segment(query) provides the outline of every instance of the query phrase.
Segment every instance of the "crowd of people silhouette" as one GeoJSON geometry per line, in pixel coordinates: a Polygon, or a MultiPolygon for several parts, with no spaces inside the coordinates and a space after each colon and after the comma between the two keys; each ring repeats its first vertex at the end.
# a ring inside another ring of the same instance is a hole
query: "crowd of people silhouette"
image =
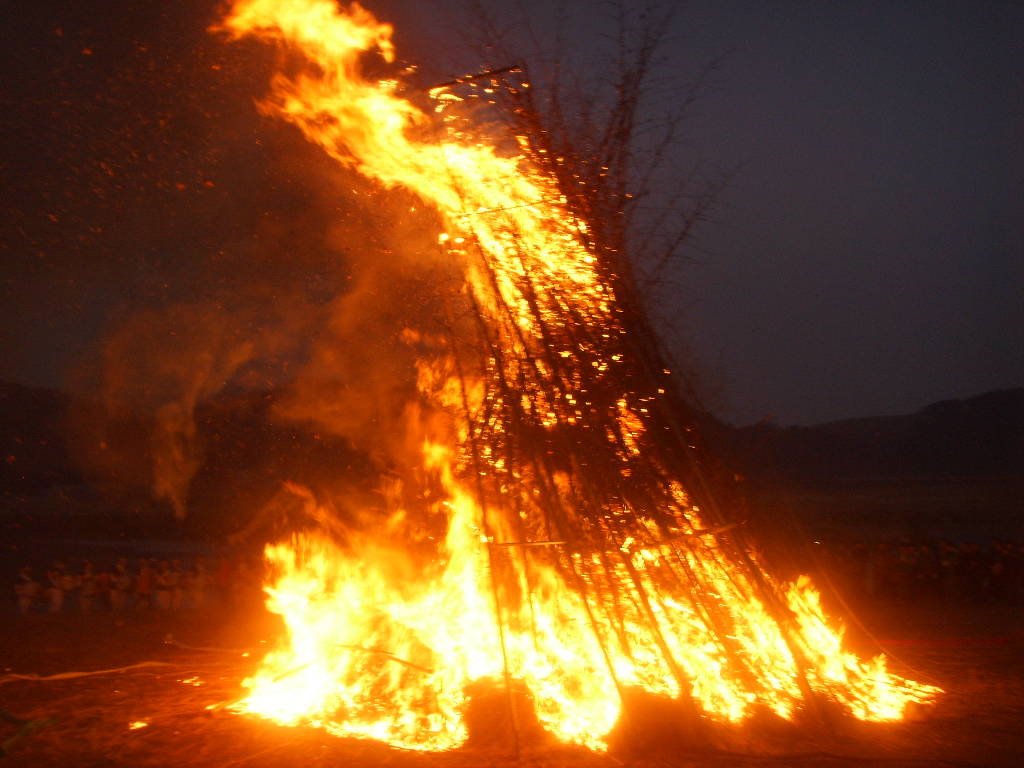
{"type": "Polygon", "coordinates": [[[245,555],[219,557],[211,566],[205,557],[199,556],[184,564],[180,559],[161,560],[142,558],[134,562],[122,557],[110,568],[100,567],[88,559],[80,560],[72,567],[61,560],[55,561],[39,579],[30,565],[21,568],[14,592],[21,615],[40,612],[55,614],[72,611],[88,612],[102,610],[120,611],[153,609],[163,611],[237,605],[248,601],[261,590],[261,572],[259,562],[245,555]]]}
{"type": "MultiPolygon", "coordinates": [[[[256,555],[222,555],[210,563],[202,555],[187,561],[119,558],[111,567],[102,567],[87,559],[76,560],[70,566],[62,560],[55,561],[39,579],[31,566],[21,568],[14,592],[20,614],[139,610],[173,611],[255,603],[262,593],[262,562],[256,555]]],[[[818,563],[834,587],[844,596],[873,600],[935,600],[953,603],[1014,604],[1024,602],[1024,542],[992,539],[986,548],[975,542],[900,543],[820,542],[818,563]]]]}
{"type": "Polygon", "coordinates": [[[823,568],[841,594],[871,599],[916,600],[931,599],[954,603],[1015,603],[1024,600],[1024,541],[1008,541],[992,539],[986,548],[973,541],[954,543],[946,541],[931,543],[903,541],[895,544],[881,543],[821,543],[826,556],[818,558],[823,568]]]}

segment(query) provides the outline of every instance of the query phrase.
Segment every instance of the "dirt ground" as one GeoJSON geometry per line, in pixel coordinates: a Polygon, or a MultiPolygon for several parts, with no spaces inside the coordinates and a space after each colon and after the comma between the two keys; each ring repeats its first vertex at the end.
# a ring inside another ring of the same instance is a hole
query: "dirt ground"
{"type": "MultiPolygon", "coordinates": [[[[314,727],[282,727],[253,717],[207,710],[207,706],[239,697],[241,683],[280,628],[273,617],[258,610],[172,613],[142,612],[19,616],[7,608],[0,612],[0,719],[0,738],[5,751],[0,768],[19,766],[94,768],[243,766],[247,768],[333,765],[409,768],[516,765],[509,742],[499,736],[471,739],[470,746],[445,754],[420,754],[369,742],[336,738],[314,727]],[[148,661],[164,664],[65,680],[10,680],[11,673],[40,675],[117,668],[148,661]],[[250,655],[189,650],[163,642],[168,634],[184,645],[251,650],[250,655]]],[[[861,607],[858,613],[868,632],[888,647],[892,668],[906,676],[937,684],[946,691],[935,706],[902,724],[872,725],[837,717],[829,730],[814,734],[775,722],[749,726],[721,736],[729,751],[695,752],[671,736],[655,716],[638,715],[631,737],[621,732],[606,755],[534,741],[526,745],[519,761],[528,765],[589,768],[620,766],[954,766],[1021,766],[1024,762],[1024,621],[1019,607],[892,604],[861,607]]],[[[864,630],[854,627],[848,635],[858,651],[868,656],[874,648],[864,630]]]]}

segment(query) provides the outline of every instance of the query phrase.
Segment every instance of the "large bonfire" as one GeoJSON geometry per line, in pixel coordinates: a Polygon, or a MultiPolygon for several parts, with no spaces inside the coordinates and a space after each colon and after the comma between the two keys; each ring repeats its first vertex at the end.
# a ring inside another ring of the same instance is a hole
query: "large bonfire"
{"type": "MultiPolygon", "coordinates": [[[[390,28],[356,5],[341,11],[331,0],[238,0],[219,28],[234,37],[255,36],[288,49],[290,68],[276,75],[262,109],[293,123],[334,159],[386,189],[403,188],[438,213],[437,249],[448,265],[438,276],[446,324],[443,334],[410,327],[404,337],[418,352],[419,408],[409,407],[409,430],[417,444],[419,482],[433,488],[431,505],[448,523],[443,539],[427,542],[400,510],[372,529],[350,530],[336,523],[267,548],[269,608],[287,623],[287,641],[263,660],[239,708],[289,724],[312,723],[339,735],[370,738],[409,748],[442,751],[466,741],[467,686],[488,681],[505,687],[512,711],[524,704],[512,691],[522,688],[539,723],[561,741],[602,749],[632,690],[678,699],[683,729],[698,743],[711,722],[738,722],[766,708],[784,719],[837,706],[866,721],[899,720],[910,703],[927,701],[936,690],[888,673],[882,656],[865,662],[842,648],[842,631],[824,616],[817,594],[805,578],[787,584],[769,575],[716,504],[694,450],[682,402],[637,299],[626,257],[603,237],[604,224],[546,149],[542,136],[521,131],[515,152],[504,141],[470,133],[456,115],[461,99],[453,86],[430,92],[434,113],[404,97],[396,80],[371,81],[360,74],[362,56],[393,58],[390,28]]],[[[513,99],[528,99],[526,82],[496,82],[513,99]]],[[[311,514],[325,521],[330,515],[307,493],[311,514]]]]}

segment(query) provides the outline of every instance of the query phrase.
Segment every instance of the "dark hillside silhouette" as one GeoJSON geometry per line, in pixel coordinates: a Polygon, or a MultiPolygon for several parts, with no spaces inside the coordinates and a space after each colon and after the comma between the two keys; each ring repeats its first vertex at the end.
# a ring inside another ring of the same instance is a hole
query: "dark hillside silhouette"
{"type": "MultiPolygon", "coordinates": [[[[3,510],[19,519],[7,529],[49,535],[55,514],[75,517],[74,530],[64,525],[61,535],[108,536],[227,535],[244,527],[288,480],[315,488],[343,489],[356,505],[372,505],[381,473],[364,453],[354,450],[346,440],[296,425],[275,424],[270,415],[276,392],[230,392],[200,406],[196,418],[204,448],[203,464],[190,485],[189,517],[183,526],[172,524],[170,508],[150,496],[148,422],[141,416],[108,417],[99,405],[57,391],[0,383],[0,498],[3,510]],[[91,421],[104,419],[102,439],[89,432],[91,421]]],[[[929,528],[919,521],[947,516],[954,507],[985,511],[991,521],[1014,516],[1013,488],[1024,488],[1024,388],[932,404],[911,415],[846,420],[809,427],[780,427],[769,423],[737,428],[709,418],[705,425],[710,447],[746,478],[746,493],[771,516],[779,493],[788,494],[804,518],[858,516],[865,524],[913,518],[915,528],[929,528]]]]}
{"type": "Polygon", "coordinates": [[[100,404],[50,390],[5,384],[0,385],[0,443],[4,460],[0,466],[0,512],[11,514],[7,531],[27,535],[162,537],[172,535],[226,535],[241,527],[289,481],[317,488],[343,488],[362,499],[377,482],[378,473],[364,453],[353,450],[345,439],[279,424],[269,418],[275,392],[231,392],[199,407],[195,416],[204,450],[204,462],[190,484],[189,516],[184,524],[173,524],[171,507],[151,494],[152,421],[138,414],[107,414],[100,404]],[[75,519],[66,525],[54,526],[54,515],[75,519]]]}
{"type": "Polygon", "coordinates": [[[0,383],[0,492],[7,494],[36,493],[59,486],[81,484],[81,476],[71,462],[67,451],[66,420],[71,398],[65,394],[51,390],[25,387],[17,384],[0,383]]]}
{"type": "Polygon", "coordinates": [[[722,428],[719,434],[734,456],[753,477],[773,473],[787,480],[808,484],[854,481],[901,480],[1011,479],[1024,477],[1024,388],[990,392],[967,399],[943,401],[928,406],[911,415],[853,419],[806,427],[779,427],[768,423],[741,428],[722,428]]]}

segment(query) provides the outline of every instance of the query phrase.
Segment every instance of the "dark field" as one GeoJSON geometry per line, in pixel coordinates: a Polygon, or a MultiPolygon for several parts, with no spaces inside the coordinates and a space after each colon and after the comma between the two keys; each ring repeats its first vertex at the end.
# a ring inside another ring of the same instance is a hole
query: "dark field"
{"type": "MultiPolygon", "coordinates": [[[[279,628],[273,617],[256,609],[227,615],[224,611],[179,613],[137,612],[19,616],[5,608],[0,653],[4,673],[50,675],[63,672],[110,669],[152,660],[166,665],[59,681],[12,680],[0,683],[0,709],[22,720],[53,721],[7,744],[1,766],[122,767],[133,766],[268,766],[353,765],[419,767],[515,764],[500,728],[504,707],[482,698],[475,716],[492,731],[473,746],[444,754],[418,754],[366,742],[335,738],[316,728],[290,728],[225,712],[210,714],[205,707],[238,697],[241,683],[279,628]],[[252,650],[251,656],[187,650],[163,642],[168,632],[185,645],[252,650]]],[[[933,708],[900,725],[872,725],[836,718],[830,735],[811,736],[775,722],[722,735],[732,754],[690,753],[651,718],[639,712],[632,737],[623,732],[608,755],[538,743],[526,744],[522,762],[540,766],[902,766],[947,765],[1020,766],[1024,755],[1024,625],[1018,606],[946,606],[933,602],[925,604],[890,603],[864,607],[860,617],[874,636],[890,643],[892,668],[911,677],[940,685],[946,692],[933,708]]],[[[873,646],[857,629],[849,635],[861,653],[870,654],[873,646]]],[[[0,721],[0,741],[15,736],[23,725],[0,721]]]]}

